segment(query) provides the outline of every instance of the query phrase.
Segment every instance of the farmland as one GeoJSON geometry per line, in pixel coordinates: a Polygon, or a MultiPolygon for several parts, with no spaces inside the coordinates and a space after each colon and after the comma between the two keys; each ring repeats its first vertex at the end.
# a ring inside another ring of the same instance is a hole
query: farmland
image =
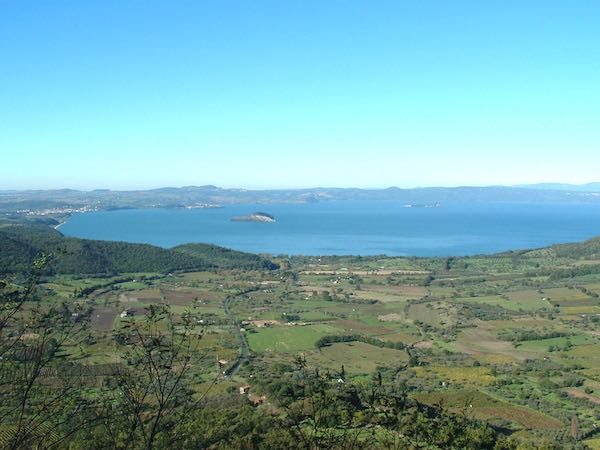
{"type": "Polygon", "coordinates": [[[597,255],[564,254],[548,248],[551,258],[542,258],[539,251],[446,260],[409,258],[298,257],[273,259],[279,270],[216,269],[175,273],[140,272],[90,277],[66,274],[42,276],[36,290],[48,305],[73,304],[89,316],[86,340],[65,347],[65,355],[77,366],[86,367],[86,389],[100,389],[105,386],[108,368],[125,362],[117,336],[130,324],[141,323],[152,304],[166,306],[176,321],[192,313],[194,321],[191,332],[202,337],[195,349],[198,358],[186,376],[196,397],[229,395],[240,386],[250,385],[252,402],[260,400],[259,408],[278,408],[282,401],[273,390],[273,374],[289,371],[301,360],[307,369],[323,373],[333,382],[356,383],[357,387],[376,379],[405,390],[414,401],[487,423],[529,449],[541,442],[559,442],[565,447],[585,444],[597,448],[600,419],[600,274],[577,275],[577,267],[594,264],[597,255]],[[248,343],[249,355],[240,359],[242,343],[248,343]],[[577,435],[571,436],[574,417],[578,425],[577,435]],[[561,275],[567,270],[574,270],[572,276],[561,275]],[[227,312],[223,307],[226,298],[230,302],[227,312]]]}

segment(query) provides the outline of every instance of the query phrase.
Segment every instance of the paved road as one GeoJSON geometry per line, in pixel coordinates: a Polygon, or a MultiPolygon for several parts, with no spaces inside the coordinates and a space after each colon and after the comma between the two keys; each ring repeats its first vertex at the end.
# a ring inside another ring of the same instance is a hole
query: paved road
{"type": "Polygon", "coordinates": [[[240,352],[238,358],[232,366],[226,370],[224,375],[229,376],[235,376],[242,364],[249,360],[250,354],[248,343],[244,334],[240,330],[239,324],[236,319],[230,308],[231,302],[235,300],[238,297],[245,294],[251,290],[247,290],[237,294],[226,297],[223,303],[223,308],[226,316],[232,323],[240,345],[240,352]]]}

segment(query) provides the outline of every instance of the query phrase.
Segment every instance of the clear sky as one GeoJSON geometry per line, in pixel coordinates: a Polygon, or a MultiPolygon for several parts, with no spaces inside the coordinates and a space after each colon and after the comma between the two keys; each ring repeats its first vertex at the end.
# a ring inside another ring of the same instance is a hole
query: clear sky
{"type": "Polygon", "coordinates": [[[397,0],[205,1],[55,0],[49,1],[7,0],[0,3],[0,189],[65,187],[121,189],[210,184],[245,188],[336,186],[362,187],[508,184],[551,181],[580,183],[600,180],[600,0],[397,0]]]}

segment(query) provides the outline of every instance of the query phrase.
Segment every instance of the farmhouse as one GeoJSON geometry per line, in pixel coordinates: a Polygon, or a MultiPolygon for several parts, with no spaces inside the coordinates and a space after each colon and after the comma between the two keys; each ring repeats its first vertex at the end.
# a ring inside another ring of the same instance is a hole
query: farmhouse
{"type": "Polygon", "coordinates": [[[134,310],[130,309],[125,309],[127,310],[122,311],[120,315],[121,318],[124,318],[135,315],[134,314],[134,310]]]}

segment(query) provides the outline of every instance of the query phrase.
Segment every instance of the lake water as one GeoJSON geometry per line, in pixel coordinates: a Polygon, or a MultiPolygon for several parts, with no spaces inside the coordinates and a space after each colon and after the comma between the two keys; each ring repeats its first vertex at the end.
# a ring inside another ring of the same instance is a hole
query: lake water
{"type": "Polygon", "coordinates": [[[215,209],[152,209],[105,211],[73,215],[59,230],[65,235],[85,238],[147,243],[167,247],[193,242],[211,243],[239,250],[257,253],[322,255],[333,254],[440,256],[491,253],[508,250],[541,247],[556,243],[579,241],[600,235],[600,205],[586,204],[520,204],[511,203],[445,204],[438,208],[406,207],[399,203],[377,202],[337,202],[293,205],[238,205],[215,209]],[[232,216],[249,214],[256,211],[263,211],[276,217],[277,223],[237,222],[229,221],[232,216]]]}

